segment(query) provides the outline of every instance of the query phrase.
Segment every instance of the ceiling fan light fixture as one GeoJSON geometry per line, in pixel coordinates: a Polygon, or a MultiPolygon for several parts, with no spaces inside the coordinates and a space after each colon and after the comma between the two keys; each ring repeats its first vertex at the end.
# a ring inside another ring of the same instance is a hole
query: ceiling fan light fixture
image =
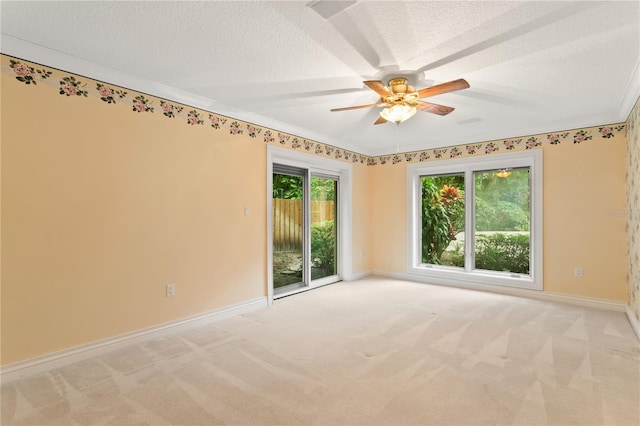
{"type": "Polygon", "coordinates": [[[380,113],[381,117],[388,121],[394,122],[398,124],[412,117],[417,112],[416,107],[405,104],[397,104],[389,107],[384,108],[380,113]]]}

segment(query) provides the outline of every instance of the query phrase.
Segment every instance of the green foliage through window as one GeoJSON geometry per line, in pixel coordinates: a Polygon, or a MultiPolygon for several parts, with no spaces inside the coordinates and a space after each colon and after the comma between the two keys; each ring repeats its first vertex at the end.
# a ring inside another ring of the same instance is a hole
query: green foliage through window
{"type": "MultiPolygon", "coordinates": [[[[529,273],[530,239],[528,234],[516,234],[497,233],[485,235],[481,234],[476,235],[475,246],[475,268],[485,270],[508,272],[526,275],[529,273]]],[[[462,249],[463,243],[454,243],[453,248],[443,253],[443,259],[446,259],[447,264],[453,266],[464,267],[464,255],[462,249]]]]}
{"type": "Polygon", "coordinates": [[[456,234],[464,230],[464,183],[463,176],[457,175],[453,176],[422,177],[422,262],[429,264],[443,264],[442,254],[456,237],[456,234]]]}
{"type": "MultiPolygon", "coordinates": [[[[272,185],[272,198],[292,199],[301,200],[303,188],[303,177],[274,173],[272,185]]],[[[321,201],[330,201],[336,199],[336,180],[320,178],[311,178],[311,199],[321,201]]]]}
{"type": "Polygon", "coordinates": [[[528,234],[513,234],[498,233],[487,235],[476,235],[475,244],[475,269],[510,272],[527,275],[529,274],[529,254],[530,256],[529,243],[530,238],[528,234]]]}
{"type": "MultiPolygon", "coordinates": [[[[336,247],[336,235],[334,221],[329,221],[313,223],[311,227],[311,246],[312,274],[321,277],[331,275],[336,273],[335,257],[336,247]],[[315,274],[313,269],[317,270],[319,274],[315,274]]],[[[316,277],[312,276],[312,279],[316,277]]]]}
{"type": "MultiPolygon", "coordinates": [[[[474,172],[475,242],[475,268],[494,271],[504,271],[522,274],[529,274],[529,269],[530,189],[530,179],[529,168],[511,169],[506,177],[499,177],[495,170],[474,172]]],[[[457,235],[463,235],[465,226],[464,173],[448,175],[422,176],[422,263],[460,267],[465,267],[464,241],[456,241],[457,235]]]]}
{"type": "Polygon", "coordinates": [[[273,173],[272,194],[273,198],[302,200],[303,180],[302,176],[295,176],[273,173]]]}

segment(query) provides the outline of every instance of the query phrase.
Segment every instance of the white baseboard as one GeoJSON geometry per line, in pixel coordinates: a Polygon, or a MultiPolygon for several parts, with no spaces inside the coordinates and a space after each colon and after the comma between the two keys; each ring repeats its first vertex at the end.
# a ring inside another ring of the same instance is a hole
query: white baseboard
{"type": "Polygon", "coordinates": [[[629,306],[626,306],[626,314],[629,321],[635,333],[639,340],[640,340],[640,323],[633,312],[632,311],[629,306]]]}
{"type": "Polygon", "coordinates": [[[351,274],[349,278],[347,279],[344,280],[346,281],[354,281],[362,279],[368,276],[372,275],[372,271],[368,270],[370,271],[367,271],[356,273],[351,274]]]}
{"type": "Polygon", "coordinates": [[[628,308],[624,302],[609,300],[592,298],[535,290],[522,289],[511,287],[496,286],[484,284],[474,284],[445,281],[436,282],[432,279],[413,274],[379,271],[373,271],[374,275],[402,280],[467,289],[470,290],[490,292],[501,294],[528,298],[552,302],[557,302],[595,308],[605,310],[621,312],[626,312],[628,308]]]}
{"type": "Polygon", "coordinates": [[[2,384],[8,383],[19,379],[39,374],[77,362],[105,354],[114,350],[152,339],[183,331],[267,307],[267,297],[259,298],[194,316],[170,322],[86,344],[51,353],[41,356],[3,366],[0,371],[0,380],[2,384]]]}

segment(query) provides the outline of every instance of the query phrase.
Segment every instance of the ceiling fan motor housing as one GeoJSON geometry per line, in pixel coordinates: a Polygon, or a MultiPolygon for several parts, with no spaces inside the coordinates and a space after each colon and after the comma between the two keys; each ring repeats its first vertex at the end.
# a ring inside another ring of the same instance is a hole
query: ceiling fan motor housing
{"type": "Polygon", "coordinates": [[[415,88],[408,84],[408,80],[405,78],[394,78],[389,80],[388,85],[389,89],[396,95],[402,95],[415,92],[415,88]]]}

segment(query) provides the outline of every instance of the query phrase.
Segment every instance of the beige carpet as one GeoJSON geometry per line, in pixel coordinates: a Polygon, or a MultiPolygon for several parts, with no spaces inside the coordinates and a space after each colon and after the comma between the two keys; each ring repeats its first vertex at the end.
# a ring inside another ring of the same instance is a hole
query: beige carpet
{"type": "Polygon", "coordinates": [[[624,314],[513,297],[376,278],[336,284],[279,300],[270,308],[122,350],[2,387],[2,424],[86,424],[213,425],[217,424],[278,425],[391,425],[518,424],[535,425],[640,424],[640,347],[624,314]]]}

